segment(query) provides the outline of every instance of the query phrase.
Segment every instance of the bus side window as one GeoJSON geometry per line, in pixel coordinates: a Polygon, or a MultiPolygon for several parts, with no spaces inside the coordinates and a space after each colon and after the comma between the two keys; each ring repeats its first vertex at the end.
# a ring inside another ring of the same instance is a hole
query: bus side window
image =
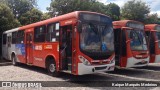
{"type": "Polygon", "coordinates": [[[149,43],[150,53],[151,54],[155,54],[155,42],[154,33],[153,32],[149,35],[151,35],[149,43]]]}
{"type": "Polygon", "coordinates": [[[30,35],[27,35],[27,41],[32,41],[32,34],[28,34],[30,35]]]}
{"type": "Polygon", "coordinates": [[[18,30],[17,37],[17,43],[20,43],[18,44],[23,43],[24,43],[24,30],[20,30],[19,32],[18,30]]]}
{"type": "Polygon", "coordinates": [[[147,42],[148,42],[150,38],[150,31],[146,31],[145,34],[146,32],[146,36],[147,42]]]}
{"type": "Polygon", "coordinates": [[[59,41],[59,23],[52,23],[54,24],[49,24],[47,27],[46,41],[50,42],[54,42],[59,41]]]}
{"type": "Polygon", "coordinates": [[[121,49],[121,52],[122,56],[126,56],[127,51],[126,48],[126,35],[124,30],[122,30],[122,35],[121,33],[122,41],[121,39],[122,43],[121,47],[122,45],[121,49]]]}
{"type": "Polygon", "coordinates": [[[17,42],[17,32],[12,32],[12,44],[16,44],[17,42]]]}
{"type": "Polygon", "coordinates": [[[7,40],[6,42],[7,38],[7,34],[3,34],[3,45],[6,45],[7,40]]]}
{"type": "Polygon", "coordinates": [[[34,32],[34,42],[45,42],[45,38],[46,30],[46,26],[44,24],[43,26],[35,27],[34,32]]]}
{"type": "Polygon", "coordinates": [[[115,49],[115,53],[119,55],[120,53],[120,46],[121,42],[120,41],[121,37],[120,32],[121,34],[121,30],[120,29],[116,29],[115,31],[114,29],[114,41],[115,49]]]}

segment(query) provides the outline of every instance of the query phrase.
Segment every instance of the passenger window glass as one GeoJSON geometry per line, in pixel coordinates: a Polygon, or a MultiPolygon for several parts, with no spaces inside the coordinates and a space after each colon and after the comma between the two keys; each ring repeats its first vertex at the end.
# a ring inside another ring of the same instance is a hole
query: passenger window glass
{"type": "Polygon", "coordinates": [[[48,27],[46,37],[46,41],[50,42],[54,42],[59,41],[59,23],[55,23],[53,24],[49,24],[48,27]]]}
{"type": "Polygon", "coordinates": [[[5,45],[6,44],[7,34],[3,34],[3,45],[5,45]]]}
{"type": "Polygon", "coordinates": [[[45,36],[46,30],[46,26],[44,25],[45,26],[36,27],[34,30],[34,42],[45,42],[45,36]]]}

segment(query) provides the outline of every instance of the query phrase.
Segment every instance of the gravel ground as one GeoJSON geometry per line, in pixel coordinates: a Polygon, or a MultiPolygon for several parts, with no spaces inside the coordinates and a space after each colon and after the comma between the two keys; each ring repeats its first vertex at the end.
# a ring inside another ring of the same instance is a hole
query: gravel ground
{"type": "MultiPolygon", "coordinates": [[[[88,86],[93,86],[98,83],[93,82],[96,81],[137,81],[142,80],[146,81],[151,80],[159,80],[160,82],[160,64],[152,64],[147,67],[140,68],[139,67],[137,71],[137,68],[125,69],[117,69],[113,72],[105,73],[101,73],[89,75],[78,76],[78,77],[76,76],[64,73],[62,73],[60,77],[54,77],[47,75],[47,74],[46,70],[42,68],[24,65],[22,64],[18,66],[14,66],[9,62],[5,62],[7,63],[0,63],[0,81],[56,81],[53,83],[56,83],[58,87],[59,83],[55,82],[58,81],[62,82],[65,81],[70,81],[63,85],[68,87],[63,87],[37,88],[39,89],[34,88],[24,89],[25,90],[64,90],[68,89],[73,90],[112,90],[153,90],[160,90],[160,88],[158,87],[148,87],[150,88],[144,87],[139,88],[137,87],[115,87],[90,87],[88,86]],[[90,81],[87,83],[81,83],[71,82],[74,81],[90,81]]],[[[12,88],[0,88],[0,90],[9,90],[12,88]]],[[[106,82],[101,82],[101,84],[106,84],[106,82]]],[[[17,90],[18,89],[11,89],[13,90],[17,90]]],[[[21,89],[23,88],[19,89],[19,90],[23,90],[21,89]]]]}

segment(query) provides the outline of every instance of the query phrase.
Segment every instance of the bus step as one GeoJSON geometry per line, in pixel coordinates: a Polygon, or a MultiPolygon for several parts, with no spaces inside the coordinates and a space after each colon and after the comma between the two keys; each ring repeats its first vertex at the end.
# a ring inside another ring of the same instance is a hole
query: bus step
{"type": "Polygon", "coordinates": [[[72,64],[68,64],[68,70],[72,71],[71,70],[72,68],[72,64]]]}
{"type": "Polygon", "coordinates": [[[69,63],[68,66],[71,66],[71,63],[69,63]]]}
{"type": "Polygon", "coordinates": [[[71,71],[65,70],[61,71],[67,73],[71,74],[71,71]]]}
{"type": "Polygon", "coordinates": [[[33,64],[27,63],[27,65],[32,66],[33,66],[33,64]]]}
{"type": "Polygon", "coordinates": [[[68,63],[72,63],[72,57],[67,57],[67,61],[68,63]]]}

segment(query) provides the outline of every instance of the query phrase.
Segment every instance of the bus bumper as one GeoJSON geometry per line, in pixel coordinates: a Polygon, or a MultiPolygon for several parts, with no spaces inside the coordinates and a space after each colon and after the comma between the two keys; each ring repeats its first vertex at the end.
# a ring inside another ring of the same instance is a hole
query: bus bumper
{"type": "Polygon", "coordinates": [[[128,68],[133,67],[140,67],[147,66],[149,63],[149,57],[144,59],[137,59],[133,57],[129,58],[128,58],[126,67],[128,68]]]}
{"type": "Polygon", "coordinates": [[[102,72],[110,71],[114,71],[115,66],[115,62],[111,64],[101,65],[93,65],[87,66],[89,65],[85,65],[82,63],[78,63],[78,75],[82,75],[95,73],[102,72]]]}

